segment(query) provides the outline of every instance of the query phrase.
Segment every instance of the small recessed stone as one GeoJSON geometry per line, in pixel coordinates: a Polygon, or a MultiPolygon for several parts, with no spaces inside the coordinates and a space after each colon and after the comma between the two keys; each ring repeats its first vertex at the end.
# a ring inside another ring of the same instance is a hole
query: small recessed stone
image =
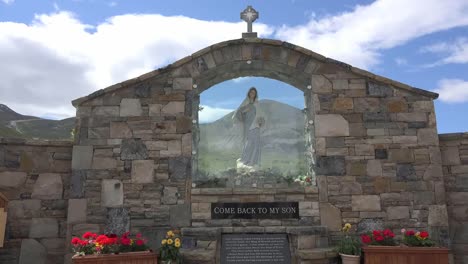
{"type": "Polygon", "coordinates": [[[192,151],[193,156],[194,155],[198,153],[196,151],[192,151]]]}
{"type": "Polygon", "coordinates": [[[310,90],[312,87],[311,85],[308,85],[307,88],[308,89],[310,90]]]}
{"type": "Polygon", "coordinates": [[[197,120],[192,120],[192,123],[195,124],[197,123],[197,120]]]}
{"type": "Polygon", "coordinates": [[[198,87],[197,84],[193,84],[193,88],[197,89],[196,88],[198,87]]]}
{"type": "Polygon", "coordinates": [[[251,64],[252,62],[253,61],[249,60],[248,59],[247,64],[251,64]]]}

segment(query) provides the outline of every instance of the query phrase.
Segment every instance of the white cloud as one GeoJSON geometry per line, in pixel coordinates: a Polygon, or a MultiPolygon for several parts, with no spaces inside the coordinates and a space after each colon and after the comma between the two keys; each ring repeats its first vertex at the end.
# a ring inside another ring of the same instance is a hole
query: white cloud
{"type": "Polygon", "coordinates": [[[468,38],[459,38],[452,42],[441,42],[437,43],[427,46],[421,48],[421,52],[426,53],[434,53],[444,55],[442,56],[446,57],[432,64],[427,66],[435,66],[444,64],[457,63],[468,63],[468,38]]]}
{"type": "Polygon", "coordinates": [[[443,79],[438,82],[438,88],[433,91],[439,93],[439,99],[444,102],[451,103],[461,103],[468,102],[468,81],[460,79],[443,79]]]}
{"type": "MultiPolygon", "coordinates": [[[[50,115],[60,116],[64,114],[73,116],[75,111],[70,102],[72,100],[113,84],[134,77],[163,66],[207,46],[230,39],[240,38],[245,26],[244,22],[232,23],[220,21],[204,21],[181,16],[168,17],[160,15],[127,15],[115,16],[96,26],[84,24],[68,12],[61,11],[47,15],[37,15],[31,24],[8,22],[0,22],[0,80],[0,93],[1,103],[7,104],[20,113],[39,116],[50,115]]],[[[272,28],[262,24],[257,24],[255,28],[262,35],[271,34],[272,28]]]]}
{"type": "Polygon", "coordinates": [[[399,57],[395,58],[395,63],[400,66],[407,65],[408,63],[408,61],[404,58],[399,57]]]}
{"type": "Polygon", "coordinates": [[[199,112],[199,117],[200,123],[209,123],[217,120],[223,117],[233,111],[235,110],[233,109],[228,109],[222,108],[212,107],[205,105],[201,105],[203,108],[203,110],[199,112]]]}
{"type": "Polygon", "coordinates": [[[462,0],[441,1],[437,0],[378,0],[369,5],[363,6],[356,6],[352,11],[318,19],[313,17],[307,24],[294,27],[283,26],[276,34],[276,38],[286,39],[295,44],[303,46],[330,57],[347,62],[358,67],[371,68],[380,62],[380,51],[398,46],[418,37],[440,31],[460,26],[468,25],[468,1],[462,0]]]}
{"type": "Polygon", "coordinates": [[[12,4],[15,0],[0,0],[7,5],[8,5],[12,4]]]}

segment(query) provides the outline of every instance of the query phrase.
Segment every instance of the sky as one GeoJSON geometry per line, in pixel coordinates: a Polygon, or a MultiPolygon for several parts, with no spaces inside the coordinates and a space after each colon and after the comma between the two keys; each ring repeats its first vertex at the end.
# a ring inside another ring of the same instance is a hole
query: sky
{"type": "MultiPolygon", "coordinates": [[[[440,96],[435,103],[439,133],[468,131],[468,0],[379,0],[375,1],[341,0],[317,1],[307,0],[224,0],[181,0],[163,1],[85,0],[54,1],[44,0],[0,0],[0,102],[23,114],[59,119],[74,116],[75,111],[70,102],[95,91],[166,65],[208,46],[226,40],[240,38],[247,27],[238,14],[249,4],[261,13],[254,26],[260,37],[284,40],[317,52],[323,55],[419,88],[437,92],[440,96]]],[[[232,80],[226,83],[249,86],[251,82],[266,86],[271,85],[265,80],[232,80]]],[[[216,113],[234,106],[207,105],[216,113]]],[[[214,94],[211,101],[217,101],[214,94]]]]}

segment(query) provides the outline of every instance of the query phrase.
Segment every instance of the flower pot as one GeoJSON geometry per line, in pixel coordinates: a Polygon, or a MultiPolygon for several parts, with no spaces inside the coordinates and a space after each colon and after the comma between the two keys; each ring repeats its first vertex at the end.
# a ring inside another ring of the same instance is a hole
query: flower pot
{"type": "Polygon", "coordinates": [[[449,259],[448,255],[449,251],[447,248],[433,247],[414,247],[392,246],[365,246],[363,248],[365,264],[379,264],[388,263],[411,264],[449,264],[449,259]]]}
{"type": "Polygon", "coordinates": [[[353,255],[349,255],[340,253],[339,255],[341,256],[342,262],[344,264],[359,264],[360,262],[360,256],[353,255]]]}
{"type": "Polygon", "coordinates": [[[114,254],[91,255],[81,256],[75,256],[71,259],[73,264],[113,264],[117,263],[122,264],[157,264],[157,256],[155,253],[148,251],[144,251],[142,252],[133,252],[114,254]]]}

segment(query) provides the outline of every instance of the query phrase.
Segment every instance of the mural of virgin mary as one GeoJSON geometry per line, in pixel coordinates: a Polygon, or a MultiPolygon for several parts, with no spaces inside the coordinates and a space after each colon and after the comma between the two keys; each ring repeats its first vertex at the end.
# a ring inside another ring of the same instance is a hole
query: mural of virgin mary
{"type": "Polygon", "coordinates": [[[243,150],[241,156],[237,161],[237,170],[245,170],[251,172],[259,169],[261,158],[261,143],[260,136],[261,132],[260,129],[265,123],[265,119],[258,102],[258,93],[255,87],[251,87],[248,92],[246,98],[233,114],[233,118],[234,122],[240,125],[243,135],[243,150]]]}

